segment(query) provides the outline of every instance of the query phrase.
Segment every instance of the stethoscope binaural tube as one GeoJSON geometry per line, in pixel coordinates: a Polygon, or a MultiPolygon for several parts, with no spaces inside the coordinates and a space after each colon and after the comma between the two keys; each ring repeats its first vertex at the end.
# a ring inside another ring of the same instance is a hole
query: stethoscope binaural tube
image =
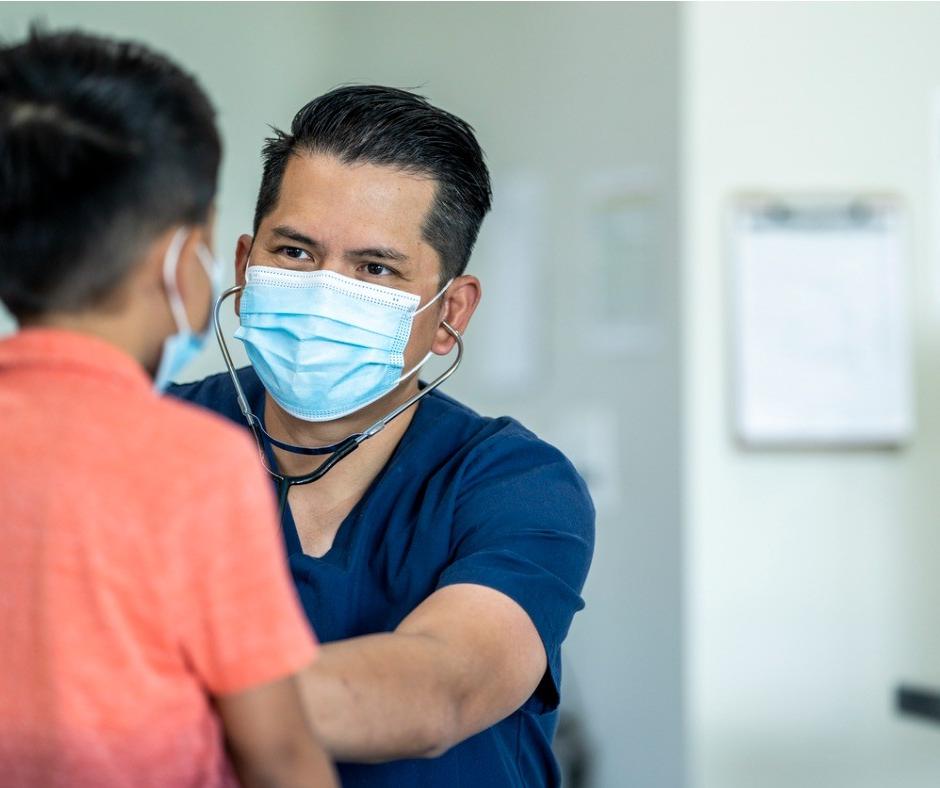
{"type": "Polygon", "coordinates": [[[243,285],[236,285],[222,292],[214,306],[212,318],[214,331],[236,394],[237,403],[253,434],[267,472],[277,481],[280,509],[282,513],[286,505],[287,494],[292,486],[309,484],[321,478],[339,462],[358,448],[363,442],[379,433],[390,423],[442,384],[456,371],[462,360],[464,347],[461,334],[444,320],[441,324],[454,339],[457,352],[453,363],[441,374],[411,397],[362,432],[353,434],[337,443],[322,447],[300,447],[282,442],[267,433],[262,423],[252,411],[240,383],[221,327],[220,316],[222,303],[229,297],[243,291],[243,285]],[[309,455],[329,455],[321,465],[309,474],[292,476],[280,473],[268,467],[265,449],[265,437],[270,444],[291,452],[309,455]]]}

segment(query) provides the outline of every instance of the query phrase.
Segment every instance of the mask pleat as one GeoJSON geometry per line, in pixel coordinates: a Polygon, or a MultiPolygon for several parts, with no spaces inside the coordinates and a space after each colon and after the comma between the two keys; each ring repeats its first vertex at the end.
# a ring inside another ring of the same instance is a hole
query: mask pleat
{"type": "Polygon", "coordinates": [[[333,419],[351,413],[385,395],[397,384],[404,365],[403,353],[409,337],[417,296],[363,283],[329,272],[296,272],[264,267],[259,274],[248,267],[248,282],[242,294],[240,309],[241,326],[234,335],[243,342],[253,367],[268,390],[285,411],[305,420],[317,421],[333,419]],[[331,276],[306,276],[321,273],[331,276]]]}

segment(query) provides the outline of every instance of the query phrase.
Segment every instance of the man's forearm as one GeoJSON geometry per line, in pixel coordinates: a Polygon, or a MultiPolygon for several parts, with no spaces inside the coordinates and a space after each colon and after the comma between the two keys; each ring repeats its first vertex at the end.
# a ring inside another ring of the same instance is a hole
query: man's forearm
{"type": "Polygon", "coordinates": [[[323,645],[318,659],[302,674],[301,685],[307,713],[326,749],[339,761],[374,762],[438,755],[453,744],[459,716],[459,699],[453,691],[454,681],[447,667],[453,663],[454,656],[446,645],[423,635],[388,633],[361,637],[323,645]]]}

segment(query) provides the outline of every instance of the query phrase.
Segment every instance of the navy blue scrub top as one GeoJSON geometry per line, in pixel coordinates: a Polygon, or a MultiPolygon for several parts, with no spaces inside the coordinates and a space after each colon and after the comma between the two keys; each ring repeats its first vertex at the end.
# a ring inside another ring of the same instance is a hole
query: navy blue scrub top
{"type": "MultiPolygon", "coordinates": [[[[331,549],[320,559],[304,555],[289,508],[283,513],[282,526],[292,575],[306,614],[322,643],[391,630],[438,588],[457,583],[472,583],[494,588],[516,601],[534,622],[546,649],[548,668],[539,688],[518,712],[433,759],[402,760],[383,764],[339,764],[339,773],[344,787],[392,788],[482,786],[558,786],[561,777],[550,747],[557,720],[561,668],[560,649],[574,614],[584,606],[580,594],[588,571],[594,544],[594,510],[584,483],[563,455],[510,418],[485,418],[436,390],[423,399],[391,459],[341,525],[331,549]]],[[[227,372],[195,383],[172,387],[171,394],[218,412],[247,430],[227,372]]],[[[237,373],[255,415],[264,413],[264,388],[250,366],[237,373]]]]}

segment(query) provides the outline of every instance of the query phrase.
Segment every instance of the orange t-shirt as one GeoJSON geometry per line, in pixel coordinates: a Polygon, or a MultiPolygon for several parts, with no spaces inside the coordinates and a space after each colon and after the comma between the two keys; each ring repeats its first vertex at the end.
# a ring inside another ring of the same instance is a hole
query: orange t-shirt
{"type": "Polygon", "coordinates": [[[316,646],[291,584],[277,525],[272,491],[249,439],[234,426],[189,405],[158,397],[140,364],[114,346],[78,333],[28,329],[0,342],[0,782],[4,786],[174,787],[227,785],[234,779],[210,697],[233,693],[292,674],[313,659],[316,646]]]}

